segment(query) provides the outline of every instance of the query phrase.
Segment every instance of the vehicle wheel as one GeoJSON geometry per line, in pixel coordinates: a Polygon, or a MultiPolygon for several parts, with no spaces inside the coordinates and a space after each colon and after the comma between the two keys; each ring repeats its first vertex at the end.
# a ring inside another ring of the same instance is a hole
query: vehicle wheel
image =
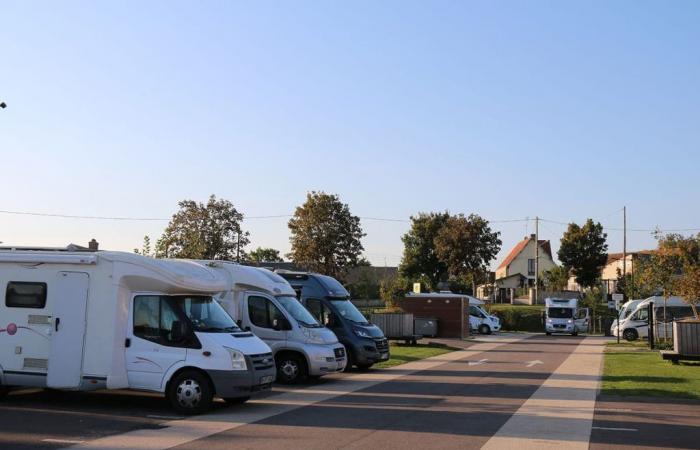
{"type": "Polygon", "coordinates": [[[572,334],[572,336],[578,336],[578,331],[574,331],[572,334]]]}
{"type": "Polygon", "coordinates": [[[287,384],[294,384],[302,381],[308,376],[308,370],[306,362],[302,356],[294,353],[284,353],[276,358],[277,372],[277,380],[282,383],[287,384]]]}
{"type": "Polygon", "coordinates": [[[248,401],[252,397],[248,396],[243,397],[223,398],[223,399],[227,404],[231,405],[235,405],[242,404],[248,401]]]}
{"type": "Polygon", "coordinates": [[[548,336],[551,336],[552,333],[550,332],[546,332],[547,337],[548,336]]]}
{"type": "Polygon", "coordinates": [[[352,368],[355,363],[354,361],[355,361],[354,355],[351,351],[346,349],[346,358],[347,360],[346,365],[343,371],[347,372],[351,371],[352,368]]]}
{"type": "Polygon", "coordinates": [[[628,341],[634,341],[638,339],[638,334],[636,330],[632,329],[628,329],[623,331],[623,338],[628,341]]]}
{"type": "Polygon", "coordinates": [[[5,386],[0,386],[0,400],[4,398],[9,392],[9,387],[5,386]]]}
{"type": "Polygon", "coordinates": [[[370,369],[373,365],[373,363],[369,363],[371,364],[358,364],[356,365],[359,370],[362,371],[366,371],[370,369]]]}
{"type": "Polygon", "coordinates": [[[478,329],[480,334],[488,335],[491,334],[491,330],[489,326],[485,324],[481,324],[478,329]]]}
{"type": "Polygon", "coordinates": [[[213,400],[213,390],[209,381],[206,376],[199,372],[192,370],[188,370],[179,374],[170,381],[166,392],[166,396],[171,405],[178,413],[187,414],[199,414],[207,411],[211,408],[213,400]]]}

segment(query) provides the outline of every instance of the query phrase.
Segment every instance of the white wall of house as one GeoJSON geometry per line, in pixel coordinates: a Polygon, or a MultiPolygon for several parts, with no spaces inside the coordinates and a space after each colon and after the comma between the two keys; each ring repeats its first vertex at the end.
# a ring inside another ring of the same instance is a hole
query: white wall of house
{"type": "MultiPolygon", "coordinates": [[[[528,278],[534,279],[535,242],[532,238],[524,248],[509,265],[496,271],[496,279],[498,279],[515,274],[519,273],[528,278]]],[[[540,276],[546,271],[556,266],[555,262],[549,257],[540,244],[539,259],[539,272],[540,276]]]]}

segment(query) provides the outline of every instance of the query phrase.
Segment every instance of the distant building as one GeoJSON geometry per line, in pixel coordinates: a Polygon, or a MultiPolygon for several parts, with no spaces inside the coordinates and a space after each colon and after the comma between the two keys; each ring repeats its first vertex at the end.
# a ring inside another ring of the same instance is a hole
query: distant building
{"type": "MultiPolygon", "coordinates": [[[[489,296],[496,301],[505,302],[511,302],[519,288],[534,287],[536,266],[540,277],[542,273],[556,266],[552,254],[550,240],[539,240],[537,244],[539,248],[539,263],[536,265],[536,252],[535,235],[532,234],[516,244],[495,271],[495,280],[489,296]]],[[[486,287],[482,287],[481,293],[485,296],[486,287]]]]}
{"type": "MultiPolygon", "coordinates": [[[[643,250],[634,252],[628,252],[626,256],[626,265],[623,259],[623,253],[608,253],[606,264],[601,271],[601,283],[605,293],[612,293],[616,292],[618,275],[623,273],[623,266],[626,274],[633,274],[640,261],[648,260],[654,254],[655,250],[643,250]]],[[[570,276],[568,284],[568,290],[582,291],[581,286],[576,283],[574,276],[570,276]]]]}

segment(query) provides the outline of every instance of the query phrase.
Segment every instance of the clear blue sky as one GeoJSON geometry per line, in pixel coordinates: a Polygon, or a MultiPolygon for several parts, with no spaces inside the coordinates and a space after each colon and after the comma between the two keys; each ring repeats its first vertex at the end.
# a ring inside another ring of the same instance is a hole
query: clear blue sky
{"type": "MultiPolygon", "coordinates": [[[[630,228],[700,228],[698,173],[700,158],[700,3],[693,1],[537,2],[533,1],[347,2],[78,2],[0,1],[0,96],[9,106],[0,112],[1,209],[84,215],[170,217],[181,198],[204,200],[212,193],[230,200],[248,216],[290,214],[310,189],[338,193],[356,215],[405,219],[419,211],[474,212],[492,220],[540,216],[562,222],[593,217],[609,227],[621,227],[621,206],[627,205],[630,228]]],[[[0,241],[19,245],[84,243],[95,236],[105,248],[128,250],[138,247],[144,234],[159,237],[165,222],[113,222],[0,215],[0,241]]],[[[407,223],[364,221],[366,254],[374,264],[397,264],[407,223]]],[[[253,244],[289,250],[286,219],[248,219],[253,244]]],[[[493,224],[501,232],[505,252],[534,227],[523,222],[493,224]]],[[[654,246],[649,232],[630,232],[629,249],[654,246]]],[[[545,222],[540,234],[557,244],[564,226],[545,222]]],[[[621,232],[609,231],[610,249],[621,250],[621,232]]]]}

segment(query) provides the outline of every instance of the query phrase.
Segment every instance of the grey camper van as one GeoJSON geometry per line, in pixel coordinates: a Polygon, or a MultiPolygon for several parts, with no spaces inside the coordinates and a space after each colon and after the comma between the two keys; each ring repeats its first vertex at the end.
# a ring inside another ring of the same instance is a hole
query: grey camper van
{"type": "Polygon", "coordinates": [[[377,362],[388,360],[390,356],[388,341],[379,328],[369,322],[350,300],[350,295],[343,285],[334,278],[324,275],[312,273],[278,270],[277,273],[288,281],[297,293],[297,296],[302,303],[321,323],[325,325],[335,333],[339,341],[346,347],[348,359],[347,367],[353,365],[360,369],[367,369],[377,362]]]}

